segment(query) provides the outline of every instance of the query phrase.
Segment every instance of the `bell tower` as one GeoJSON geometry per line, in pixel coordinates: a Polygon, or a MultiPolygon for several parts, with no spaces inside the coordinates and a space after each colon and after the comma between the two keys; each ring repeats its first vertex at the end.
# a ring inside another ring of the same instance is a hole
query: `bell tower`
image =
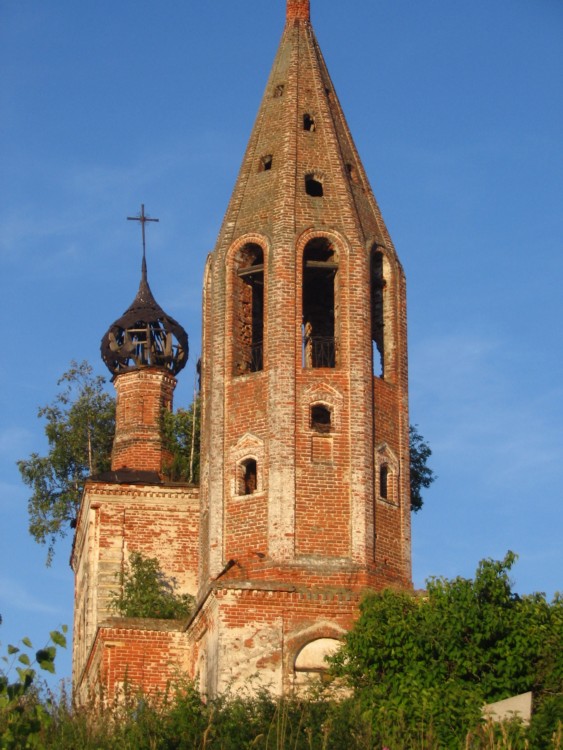
{"type": "Polygon", "coordinates": [[[201,628],[195,622],[191,635],[201,685],[210,692],[220,691],[228,682],[243,682],[255,672],[278,692],[285,692],[323,667],[322,658],[354,620],[363,591],[391,585],[411,587],[406,316],[405,276],[359,157],[311,24],[309,0],[287,0],[285,29],[215,249],[209,256],[204,276],[202,379],[202,453],[199,592],[201,628]]]}

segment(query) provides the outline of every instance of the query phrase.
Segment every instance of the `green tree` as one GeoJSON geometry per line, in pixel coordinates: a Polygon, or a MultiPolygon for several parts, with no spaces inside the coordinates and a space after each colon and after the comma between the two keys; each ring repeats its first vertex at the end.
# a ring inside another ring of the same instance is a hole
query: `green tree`
{"type": "Polygon", "coordinates": [[[92,368],[87,362],[78,363],[73,361],[69,370],[59,379],[58,384],[62,389],[56,396],[52,403],[38,410],[38,417],[46,420],[45,431],[50,451],[44,456],[34,453],[26,460],[17,461],[23,482],[33,490],[28,505],[30,534],[39,543],[48,545],[47,565],[51,562],[57,538],[65,536],[69,527],[74,523],[80,503],[85,480],[89,476],[108,469],[115,426],[115,401],[104,389],[105,379],[100,376],[94,376],[92,368]]]}
{"type": "Polygon", "coordinates": [[[409,425],[409,432],[410,460],[410,475],[411,509],[414,512],[418,512],[422,507],[423,503],[422,492],[422,488],[429,488],[436,478],[434,471],[428,465],[428,460],[432,454],[432,450],[418,430],[418,425],[409,425]]]}
{"type": "MultiPolygon", "coordinates": [[[[388,590],[369,596],[362,605],[360,617],[334,661],[335,672],[349,681],[371,714],[375,726],[382,717],[394,717],[396,724],[406,723],[406,731],[416,732],[421,725],[432,726],[436,736],[436,747],[454,748],[460,746],[467,733],[479,724],[481,705],[530,690],[534,690],[536,714],[545,721],[542,731],[545,739],[555,730],[557,711],[561,720],[563,685],[563,601],[557,596],[550,605],[542,594],[521,597],[512,591],[509,573],[517,557],[510,551],[502,561],[482,560],[473,579],[430,578],[424,595],[388,590]]],[[[390,737],[380,737],[386,743],[390,737]]],[[[543,747],[539,739],[535,746],[543,747]]]]}
{"type": "MultiPolygon", "coordinates": [[[[52,403],[38,410],[38,417],[46,420],[45,431],[50,450],[45,457],[34,452],[27,460],[17,461],[23,481],[33,490],[28,505],[30,535],[39,543],[48,545],[47,564],[51,563],[57,539],[65,536],[70,526],[75,522],[86,478],[109,468],[115,427],[115,400],[105,390],[105,378],[93,375],[93,367],[86,360],[79,364],[73,361],[70,368],[57,382],[62,388],[52,403]]],[[[194,400],[188,409],[180,409],[175,413],[163,411],[161,429],[166,444],[173,456],[170,466],[164,468],[172,481],[199,482],[200,458],[201,403],[199,394],[194,394],[194,400]]],[[[436,477],[427,463],[432,451],[415,426],[410,426],[411,493],[411,507],[416,513],[423,505],[421,490],[430,486],[436,477]]]]}
{"type": "Polygon", "coordinates": [[[178,409],[175,413],[163,409],[161,423],[161,428],[166,447],[171,451],[173,457],[172,464],[163,468],[172,481],[185,481],[198,484],[200,473],[200,432],[201,428],[200,411],[201,402],[199,394],[194,393],[194,400],[188,409],[178,409]]]}
{"type": "Polygon", "coordinates": [[[175,579],[164,574],[156,558],[148,558],[137,552],[132,552],[129,557],[129,565],[122,573],[118,574],[120,586],[119,591],[113,594],[111,600],[111,606],[120,615],[124,617],[170,619],[181,619],[187,617],[193,608],[195,598],[190,595],[177,593],[177,584],[175,579]]]}

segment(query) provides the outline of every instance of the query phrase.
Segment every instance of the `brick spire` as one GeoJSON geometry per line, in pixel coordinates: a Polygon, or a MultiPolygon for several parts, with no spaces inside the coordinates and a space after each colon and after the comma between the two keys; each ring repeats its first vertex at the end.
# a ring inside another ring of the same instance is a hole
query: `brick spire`
{"type": "Polygon", "coordinates": [[[351,221],[360,227],[362,238],[375,237],[391,248],[392,244],[381,216],[333,85],[310,20],[310,0],[287,0],[287,21],[266,89],[221,232],[218,245],[226,248],[236,237],[248,232],[260,231],[268,235],[283,228],[298,232],[319,221],[318,211],[311,213],[311,205],[303,196],[305,176],[314,173],[321,177],[328,189],[323,201],[325,222],[343,230],[342,221],[351,221]],[[294,205],[294,211],[287,210],[290,204],[294,205]]]}
{"type": "Polygon", "coordinates": [[[310,20],[310,0],[287,0],[287,22],[216,246],[208,261],[204,291],[204,346],[202,354],[202,507],[210,508],[202,546],[202,587],[222,573],[228,560],[237,560],[241,567],[231,566],[229,576],[265,576],[258,552],[282,568],[268,574],[278,582],[293,575],[286,563],[326,556],[361,563],[376,587],[381,585],[384,568],[388,581],[410,581],[410,539],[408,505],[408,443],[406,321],[403,273],[343,113],[310,20]],[[376,476],[375,456],[383,467],[382,498],[374,521],[376,476]],[[319,437],[315,420],[317,413],[333,426],[319,437]]]}
{"type": "Polygon", "coordinates": [[[286,17],[288,22],[294,19],[300,19],[310,21],[310,0],[287,0],[287,10],[286,17]]]}

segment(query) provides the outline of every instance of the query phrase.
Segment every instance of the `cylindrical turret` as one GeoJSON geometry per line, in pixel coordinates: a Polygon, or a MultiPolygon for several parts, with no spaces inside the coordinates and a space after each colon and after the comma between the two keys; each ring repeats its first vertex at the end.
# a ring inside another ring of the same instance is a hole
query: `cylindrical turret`
{"type": "Polygon", "coordinates": [[[124,469],[162,473],[172,459],[164,444],[161,430],[162,410],[172,410],[173,394],[176,383],[175,375],[185,366],[188,356],[188,337],[182,326],[164,312],[155,300],[148,284],[146,262],[143,256],[142,276],[138,292],[133,302],[121,318],[112,324],[102,339],[101,348],[102,358],[112,374],[117,394],[116,415],[116,429],[112,457],[112,471],[124,469]]]}

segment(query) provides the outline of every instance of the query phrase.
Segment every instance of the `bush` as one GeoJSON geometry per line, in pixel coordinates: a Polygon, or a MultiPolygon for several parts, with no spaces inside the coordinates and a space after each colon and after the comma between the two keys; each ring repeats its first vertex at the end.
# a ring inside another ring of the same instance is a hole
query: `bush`
{"type": "Polygon", "coordinates": [[[157,558],[148,558],[137,552],[130,553],[128,568],[118,575],[120,582],[120,591],[112,594],[111,606],[122,617],[169,619],[180,619],[188,617],[194,606],[194,597],[187,594],[178,594],[176,580],[163,574],[157,558]]]}
{"type": "MultiPolygon", "coordinates": [[[[466,736],[480,725],[482,705],[532,690],[535,698],[535,714],[530,732],[537,748],[547,747],[563,718],[561,699],[563,692],[563,602],[557,595],[550,605],[541,593],[522,597],[512,591],[509,572],[517,558],[510,551],[502,561],[482,560],[473,579],[430,578],[424,596],[389,590],[368,596],[362,605],[360,617],[334,661],[334,673],[345,678],[372,719],[375,740],[383,744],[396,745],[395,728],[399,727],[403,741],[415,742],[424,726],[432,747],[452,748],[465,746],[466,736]]],[[[512,729],[512,733],[523,733],[522,728],[512,729]]]]}

